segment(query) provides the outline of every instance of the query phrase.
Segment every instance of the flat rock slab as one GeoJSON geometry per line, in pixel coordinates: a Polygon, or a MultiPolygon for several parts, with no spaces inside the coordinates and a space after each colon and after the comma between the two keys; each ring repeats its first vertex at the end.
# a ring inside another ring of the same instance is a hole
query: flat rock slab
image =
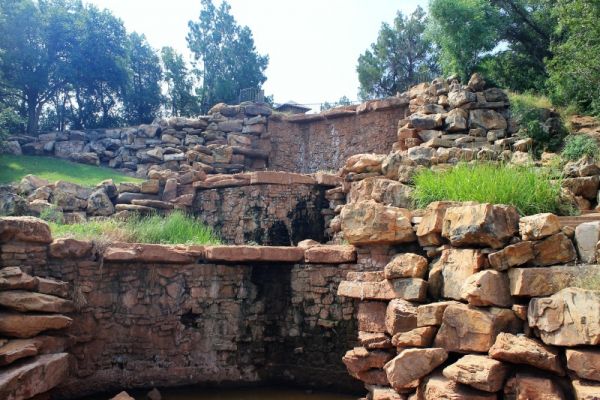
{"type": "Polygon", "coordinates": [[[507,382],[504,389],[504,394],[506,399],[535,399],[563,400],[567,399],[557,383],[555,378],[551,377],[525,373],[517,373],[514,377],[510,378],[507,382]]]}
{"type": "Polygon", "coordinates": [[[424,379],[419,389],[419,400],[493,400],[497,400],[497,395],[493,393],[489,393],[477,390],[468,386],[460,384],[452,380],[445,377],[440,373],[435,373],[424,379]]]}
{"type": "Polygon", "coordinates": [[[348,297],[352,298],[374,300],[390,300],[398,298],[410,301],[414,301],[421,302],[425,300],[427,288],[427,282],[421,279],[416,278],[408,279],[387,280],[374,282],[348,281],[342,281],[338,287],[338,296],[348,297]]]}
{"type": "Polygon", "coordinates": [[[392,387],[398,391],[403,391],[418,386],[418,381],[444,362],[448,356],[447,352],[441,348],[429,348],[425,349],[405,349],[400,351],[397,356],[388,362],[384,367],[389,382],[392,387]]]}
{"type": "Polygon", "coordinates": [[[4,345],[0,347],[0,366],[4,366],[12,363],[22,358],[34,356],[38,354],[38,342],[32,339],[19,339],[15,340],[10,340],[4,345]]]}
{"type": "Polygon", "coordinates": [[[205,260],[210,261],[233,262],[285,262],[294,263],[304,261],[305,250],[297,247],[273,246],[209,246],[205,248],[205,260]]]}
{"type": "Polygon", "coordinates": [[[104,250],[103,257],[105,261],[116,262],[135,262],[158,263],[188,264],[195,263],[202,254],[202,246],[186,246],[170,245],[148,244],[124,243],[119,243],[109,246],[104,250]]]}
{"type": "Polygon", "coordinates": [[[509,367],[501,362],[490,358],[484,355],[466,355],[453,364],[443,369],[443,375],[447,378],[459,383],[464,384],[488,392],[496,392],[502,389],[506,377],[509,371],[509,367]]]}
{"type": "Polygon", "coordinates": [[[61,315],[22,314],[5,312],[0,312],[0,334],[8,337],[25,338],[31,338],[46,330],[55,330],[67,328],[72,324],[72,319],[68,317],[61,315]]]}
{"type": "Polygon", "coordinates": [[[70,300],[66,300],[59,297],[33,292],[18,290],[11,291],[0,292],[0,305],[13,310],[23,312],[41,312],[64,313],[69,313],[74,311],[74,305],[70,300]]]}
{"type": "Polygon", "coordinates": [[[572,382],[573,389],[575,393],[575,398],[578,400],[598,400],[600,391],[600,383],[592,381],[576,379],[573,379],[572,382]]]}
{"type": "Polygon", "coordinates": [[[42,243],[51,243],[52,239],[50,229],[47,223],[40,219],[33,217],[0,217],[0,242],[16,241],[42,243]]]}
{"type": "Polygon", "coordinates": [[[600,381],[600,349],[587,348],[582,348],[580,349],[566,349],[566,355],[567,365],[568,369],[575,372],[579,378],[600,381]]]}
{"type": "Polygon", "coordinates": [[[19,267],[7,267],[0,270],[0,290],[4,290],[25,289],[32,290],[36,288],[38,283],[37,278],[31,276],[25,273],[23,273],[19,267]]]}
{"type": "Polygon", "coordinates": [[[60,384],[68,375],[69,355],[65,352],[56,354],[42,355],[18,364],[0,372],[0,398],[7,400],[19,400],[28,399],[36,395],[46,392],[60,384]]]}
{"type": "Polygon", "coordinates": [[[374,368],[382,368],[389,360],[393,358],[393,355],[387,352],[378,350],[370,351],[362,347],[357,347],[348,351],[347,351],[342,360],[349,372],[354,373],[362,372],[374,368]]]}
{"type": "Polygon", "coordinates": [[[534,339],[521,335],[515,335],[507,333],[501,333],[497,336],[496,341],[489,351],[490,358],[511,363],[528,365],[560,375],[564,375],[564,371],[560,359],[560,355],[558,350],[545,345],[534,339]]]}
{"type": "Polygon", "coordinates": [[[76,258],[82,258],[90,255],[93,248],[93,243],[89,241],[78,240],[69,238],[61,238],[53,240],[49,247],[50,257],[62,259],[69,258],[69,259],[76,258]]]}
{"type": "Polygon", "coordinates": [[[326,264],[331,264],[352,263],[356,261],[356,250],[354,246],[350,245],[330,245],[326,246],[319,245],[310,248],[304,251],[305,263],[326,264]]]}
{"type": "Polygon", "coordinates": [[[600,274],[600,266],[596,265],[582,265],[578,266],[561,266],[547,267],[525,268],[513,268],[508,271],[510,283],[510,291],[512,296],[542,297],[552,295],[565,288],[572,286],[576,279],[594,274],[600,274]]]}

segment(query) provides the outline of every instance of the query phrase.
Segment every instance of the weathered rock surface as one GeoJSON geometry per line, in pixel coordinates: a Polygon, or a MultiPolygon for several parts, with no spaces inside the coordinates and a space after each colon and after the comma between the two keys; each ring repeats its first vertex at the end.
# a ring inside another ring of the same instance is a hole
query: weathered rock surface
{"type": "Polygon", "coordinates": [[[48,243],[52,242],[52,239],[49,227],[43,220],[32,217],[4,217],[0,219],[0,242],[6,242],[11,240],[27,242],[48,243]]]}
{"type": "Polygon", "coordinates": [[[112,398],[109,400],[135,400],[134,398],[129,395],[126,391],[122,391],[112,398]]]}
{"type": "Polygon", "coordinates": [[[69,355],[65,353],[54,354],[38,356],[25,363],[14,366],[0,372],[0,398],[7,400],[16,400],[27,399],[39,394],[46,392],[59,384],[67,377],[68,371],[68,361],[69,355]]]}
{"type": "Polygon", "coordinates": [[[537,266],[545,266],[563,263],[567,263],[576,259],[576,252],[572,242],[564,233],[559,233],[548,237],[534,244],[534,251],[535,257],[532,263],[537,266]]]}
{"type": "Polygon", "coordinates": [[[530,301],[528,316],[529,327],[537,328],[543,343],[560,346],[593,345],[600,345],[600,292],[575,288],[566,288],[547,298],[535,298],[530,301]]]}
{"type": "Polygon", "coordinates": [[[398,298],[410,301],[414,301],[421,302],[425,300],[427,289],[427,282],[421,279],[415,278],[408,278],[406,279],[387,280],[375,282],[343,281],[339,285],[337,294],[340,296],[362,299],[373,300],[390,300],[398,298]]]}
{"type": "Polygon", "coordinates": [[[560,232],[561,225],[557,216],[550,213],[543,213],[522,217],[519,221],[519,232],[523,240],[539,240],[560,232]]]}
{"type": "Polygon", "coordinates": [[[368,387],[370,398],[372,400],[405,400],[407,396],[397,393],[394,389],[387,387],[373,386],[368,387]]]}
{"type": "Polygon", "coordinates": [[[42,332],[48,330],[64,329],[70,326],[72,322],[71,318],[61,315],[22,314],[4,312],[0,312],[0,334],[10,337],[23,338],[28,338],[33,337],[42,332]]]}
{"type": "Polygon", "coordinates": [[[596,263],[596,247],[600,239],[600,221],[593,221],[580,224],[575,228],[575,241],[580,260],[585,263],[596,263]]]}
{"type": "Polygon", "coordinates": [[[0,292],[0,305],[6,308],[22,312],[42,312],[65,313],[73,312],[74,307],[71,301],[50,295],[20,290],[12,290],[8,291],[0,292]]]}
{"type": "Polygon", "coordinates": [[[580,348],[578,349],[566,349],[566,360],[568,369],[575,372],[579,378],[600,381],[600,350],[591,348],[580,348]]]}
{"type": "Polygon", "coordinates": [[[459,384],[452,380],[445,377],[440,373],[436,373],[429,376],[424,380],[419,389],[419,400],[496,400],[497,398],[496,394],[489,393],[477,390],[465,385],[459,384]]]}
{"type": "Polygon", "coordinates": [[[492,307],[488,308],[477,308],[461,304],[448,306],[444,313],[442,323],[434,342],[435,347],[441,347],[450,352],[468,353],[473,352],[487,352],[494,343],[498,334],[502,332],[517,333],[521,327],[521,322],[511,310],[492,307]]]}
{"type": "Polygon", "coordinates": [[[522,335],[515,335],[508,333],[500,333],[497,337],[494,345],[490,348],[489,353],[490,357],[497,360],[508,362],[514,364],[521,364],[530,365],[537,368],[555,373],[559,375],[564,375],[564,370],[561,364],[560,357],[558,350],[542,344],[536,340],[522,335]]]}
{"type": "Polygon", "coordinates": [[[451,305],[455,305],[462,304],[456,301],[444,301],[440,302],[436,302],[427,304],[419,305],[417,308],[417,326],[421,327],[426,326],[438,326],[442,324],[443,315],[447,307],[451,305]]]}
{"type": "Polygon", "coordinates": [[[358,331],[358,338],[361,345],[367,349],[371,350],[380,349],[389,349],[393,347],[390,338],[384,333],[372,332],[368,332],[358,331]]]}
{"type": "Polygon", "coordinates": [[[424,278],[427,272],[428,266],[428,262],[426,258],[412,253],[404,253],[394,256],[392,259],[384,268],[385,279],[410,278],[424,278]]]}
{"type": "Polygon", "coordinates": [[[38,282],[37,278],[31,277],[30,275],[23,273],[19,267],[7,267],[0,270],[0,290],[7,290],[22,289],[31,290],[37,287],[38,282]]]}
{"type": "Polygon", "coordinates": [[[471,386],[477,389],[489,392],[496,392],[502,389],[506,377],[510,369],[503,363],[483,355],[466,355],[453,364],[443,369],[443,375],[447,378],[459,383],[471,386]]]}
{"type": "Polygon", "coordinates": [[[362,301],[358,304],[357,317],[359,331],[368,332],[375,332],[382,333],[386,331],[386,317],[387,303],[380,301],[362,301]]]}
{"type": "Polygon", "coordinates": [[[508,246],[501,250],[488,255],[488,260],[491,267],[498,271],[503,271],[513,267],[525,264],[535,258],[533,242],[529,241],[523,241],[518,243],[508,246]]]}
{"type": "Polygon", "coordinates": [[[448,208],[445,214],[443,223],[442,236],[450,240],[451,245],[460,247],[471,245],[498,248],[503,247],[507,242],[517,231],[517,226],[519,219],[517,212],[513,207],[486,204],[474,205],[448,208]]]}
{"type": "Polygon", "coordinates": [[[397,347],[429,347],[432,343],[437,330],[436,326],[426,326],[422,327],[419,327],[406,332],[400,332],[395,334],[392,338],[392,344],[397,347]]]}
{"type": "Polygon", "coordinates": [[[476,306],[488,306],[509,307],[512,305],[512,301],[509,286],[509,280],[506,273],[490,270],[484,270],[468,277],[462,287],[461,294],[462,299],[466,300],[470,304],[476,306]]]}
{"type": "Polygon", "coordinates": [[[393,336],[397,333],[409,331],[417,327],[417,308],[411,303],[405,300],[399,299],[394,299],[389,302],[387,307],[385,320],[386,332],[393,336]]]}
{"type": "Polygon", "coordinates": [[[428,205],[416,232],[420,246],[436,246],[443,243],[442,234],[444,216],[447,209],[451,207],[459,206],[462,204],[458,202],[442,201],[437,201],[428,205]]]}
{"type": "Polygon", "coordinates": [[[382,368],[393,357],[390,353],[383,351],[369,351],[362,347],[355,347],[354,349],[350,350],[343,356],[342,360],[350,372],[359,372],[366,371],[373,368],[382,368]]]}
{"type": "Polygon", "coordinates": [[[484,266],[485,258],[479,250],[473,249],[461,249],[449,248],[443,250],[441,256],[430,268],[428,281],[431,294],[436,298],[446,298],[450,299],[461,300],[462,296],[461,289],[467,278],[476,273],[484,266]]]}
{"type": "Polygon", "coordinates": [[[566,398],[555,379],[527,373],[517,373],[516,376],[509,379],[505,386],[504,393],[504,398],[517,400],[521,399],[542,400],[562,400],[566,398]]]}
{"type": "Polygon", "coordinates": [[[583,278],[588,275],[600,273],[600,266],[560,266],[529,268],[514,268],[508,271],[511,294],[517,296],[539,297],[552,295],[563,289],[573,285],[579,278],[583,278]]]}
{"type": "Polygon", "coordinates": [[[600,383],[592,381],[587,380],[573,379],[572,384],[576,400],[598,400],[600,397],[600,383]]]}
{"type": "Polygon", "coordinates": [[[82,258],[90,254],[93,247],[93,243],[89,241],[85,241],[68,238],[57,238],[49,245],[49,253],[51,257],[63,259],[70,258],[82,258]]]}
{"type": "Polygon", "coordinates": [[[424,377],[445,361],[448,356],[447,352],[441,348],[428,348],[426,349],[405,349],[400,351],[397,356],[387,363],[384,367],[389,382],[392,387],[398,391],[404,391],[418,385],[418,380],[424,377]]]}
{"type": "Polygon", "coordinates": [[[35,340],[29,339],[18,339],[16,340],[11,340],[2,346],[0,346],[0,366],[8,365],[22,358],[34,356],[38,354],[38,348],[36,344],[35,340]]]}
{"type": "Polygon", "coordinates": [[[411,224],[411,215],[408,210],[384,205],[371,201],[347,204],[342,210],[341,215],[341,225],[344,236],[351,244],[386,244],[407,243],[417,240],[411,224]]]}
{"type": "Polygon", "coordinates": [[[356,250],[354,246],[348,245],[330,245],[326,246],[314,246],[304,251],[305,262],[309,263],[326,264],[330,264],[351,263],[356,261],[356,250]]]}

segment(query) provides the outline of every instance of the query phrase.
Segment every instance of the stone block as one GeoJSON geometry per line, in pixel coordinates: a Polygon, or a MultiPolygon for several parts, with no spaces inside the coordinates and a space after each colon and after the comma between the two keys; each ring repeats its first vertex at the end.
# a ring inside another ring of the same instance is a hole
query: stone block
{"type": "Polygon", "coordinates": [[[466,385],[487,392],[496,392],[502,389],[504,382],[509,371],[509,367],[501,362],[490,358],[484,355],[467,355],[460,358],[457,362],[443,369],[443,375],[447,378],[455,382],[466,385]]]}
{"type": "Polygon", "coordinates": [[[399,351],[398,355],[388,362],[384,367],[390,385],[397,391],[406,391],[418,386],[419,380],[430,373],[447,359],[448,355],[444,349],[440,348],[429,348],[425,349],[404,349],[399,351]]]}
{"type": "Polygon", "coordinates": [[[564,375],[564,369],[562,366],[558,349],[547,346],[534,339],[521,335],[516,335],[508,333],[500,333],[497,337],[495,342],[489,351],[489,356],[494,359],[514,364],[518,364],[529,365],[539,369],[552,372],[559,375],[564,375]]]}
{"type": "Polygon", "coordinates": [[[561,224],[557,216],[550,213],[543,213],[522,217],[519,221],[519,232],[523,240],[539,240],[560,232],[561,224]]]}

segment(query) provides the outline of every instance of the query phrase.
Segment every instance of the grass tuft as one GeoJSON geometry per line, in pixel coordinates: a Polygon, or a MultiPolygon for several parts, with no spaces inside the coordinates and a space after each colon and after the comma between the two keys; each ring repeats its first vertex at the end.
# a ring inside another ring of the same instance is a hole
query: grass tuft
{"type": "Polygon", "coordinates": [[[179,211],[175,211],[165,216],[156,215],[133,217],[126,220],[106,219],[91,220],[81,223],[67,225],[59,222],[49,221],[53,238],[68,237],[83,240],[91,240],[100,244],[115,242],[147,243],[156,244],[209,244],[214,245],[222,243],[213,230],[194,217],[185,214],[179,211]]]}
{"type": "Polygon", "coordinates": [[[573,135],[567,137],[564,148],[561,154],[563,158],[572,161],[578,161],[581,157],[586,156],[592,159],[597,159],[599,155],[600,149],[596,141],[592,138],[586,135],[573,135]]]}
{"type": "Polygon", "coordinates": [[[32,174],[51,182],[62,180],[85,186],[94,186],[103,181],[112,178],[115,183],[128,182],[141,182],[142,180],[118,172],[113,169],[81,164],[59,159],[49,157],[31,156],[0,155],[0,184],[16,182],[20,181],[25,175],[32,174]]]}
{"type": "Polygon", "coordinates": [[[484,163],[474,165],[460,164],[447,171],[436,172],[426,169],[417,173],[414,179],[415,189],[413,197],[417,207],[423,208],[433,201],[449,200],[454,201],[475,201],[483,203],[505,204],[514,206],[522,216],[545,212],[551,212],[557,214],[572,214],[572,210],[560,201],[560,180],[552,180],[552,176],[548,171],[527,167],[510,167],[502,165],[484,163]]]}

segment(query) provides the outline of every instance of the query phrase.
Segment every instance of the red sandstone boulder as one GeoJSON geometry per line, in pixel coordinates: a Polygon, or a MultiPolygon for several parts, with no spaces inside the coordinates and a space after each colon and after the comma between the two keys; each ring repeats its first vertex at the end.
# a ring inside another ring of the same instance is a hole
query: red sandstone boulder
{"type": "Polygon", "coordinates": [[[490,358],[484,355],[466,355],[453,364],[443,369],[443,375],[447,378],[459,383],[471,386],[471,387],[488,392],[496,392],[502,389],[506,377],[509,371],[508,366],[499,361],[490,358]]]}
{"type": "Polygon", "coordinates": [[[31,339],[19,339],[15,340],[11,340],[2,346],[0,346],[0,366],[4,366],[12,363],[17,360],[27,357],[34,356],[38,354],[38,348],[35,340],[31,339]]]}
{"type": "Polygon", "coordinates": [[[497,337],[494,345],[490,348],[489,353],[490,357],[496,360],[508,362],[514,364],[521,364],[530,365],[537,368],[555,373],[560,375],[564,375],[564,370],[561,364],[558,350],[542,344],[535,340],[522,335],[515,335],[508,333],[500,333],[497,337]]]}
{"type": "Polygon", "coordinates": [[[484,204],[447,208],[444,218],[442,232],[442,236],[450,240],[450,243],[455,246],[466,246],[470,245],[491,247],[496,249],[502,248],[517,231],[519,218],[518,214],[513,207],[499,205],[484,204]]]}
{"type": "Polygon", "coordinates": [[[351,156],[347,159],[343,169],[344,172],[353,172],[357,173],[372,172],[377,172],[381,173],[381,166],[384,159],[386,155],[370,154],[358,154],[351,156]]]}
{"type": "Polygon", "coordinates": [[[572,384],[574,393],[577,400],[598,400],[600,397],[600,383],[592,381],[576,379],[572,379],[572,384]]]}
{"type": "Polygon", "coordinates": [[[534,251],[535,257],[532,263],[537,266],[545,266],[570,262],[576,259],[576,253],[575,248],[571,240],[563,233],[558,233],[534,244],[534,251]]]}
{"type": "Polygon", "coordinates": [[[6,308],[22,312],[42,312],[67,313],[74,311],[74,306],[72,302],[55,296],[38,293],[19,290],[8,291],[0,292],[0,305],[6,308]]]}
{"type": "Polygon", "coordinates": [[[304,258],[306,263],[325,264],[333,264],[352,263],[356,261],[356,250],[354,246],[350,245],[321,245],[317,246],[313,246],[304,251],[304,258]]]}
{"type": "Polygon", "coordinates": [[[440,348],[429,348],[425,349],[404,349],[399,352],[397,356],[387,363],[384,367],[390,385],[396,390],[400,392],[413,389],[418,386],[418,381],[422,378],[430,373],[447,359],[448,355],[444,349],[440,348]]]}
{"type": "Polygon", "coordinates": [[[540,297],[547,296],[554,294],[565,288],[572,286],[576,281],[579,278],[600,273],[600,266],[561,266],[530,268],[513,268],[508,271],[508,275],[510,280],[510,286],[511,294],[515,296],[540,297]]]}
{"type": "Polygon", "coordinates": [[[48,243],[52,242],[51,232],[47,223],[40,219],[32,217],[0,217],[0,242],[17,241],[41,243],[48,243]]]}
{"type": "Polygon", "coordinates": [[[485,257],[480,250],[472,249],[462,249],[448,248],[443,250],[439,259],[431,267],[428,280],[430,293],[436,298],[446,298],[450,299],[461,300],[462,296],[461,290],[463,285],[468,278],[481,270],[485,265],[485,257]]]}
{"type": "Polygon", "coordinates": [[[566,355],[567,365],[568,369],[575,372],[579,378],[600,381],[600,350],[591,348],[582,348],[580,349],[566,349],[566,355]]]}
{"type": "Polygon", "coordinates": [[[418,238],[419,244],[424,247],[427,246],[435,246],[440,245],[444,242],[441,236],[442,232],[444,216],[447,209],[451,207],[459,206],[463,203],[458,202],[444,201],[437,201],[428,205],[421,221],[418,226],[416,233],[418,238]]]}
{"type": "Polygon", "coordinates": [[[368,332],[377,332],[382,333],[386,331],[386,317],[387,303],[380,301],[361,301],[358,305],[357,318],[359,331],[368,332]]]}
{"type": "Polygon", "coordinates": [[[437,327],[433,326],[427,326],[423,327],[419,327],[406,332],[400,332],[395,334],[392,338],[392,344],[396,347],[400,348],[413,347],[429,347],[432,343],[435,335],[437,331],[437,327]]]}
{"type": "Polygon", "coordinates": [[[45,392],[57,386],[67,378],[68,374],[69,355],[66,353],[58,353],[38,356],[24,363],[20,363],[14,366],[0,372],[0,398],[7,400],[15,400],[28,399],[32,397],[45,392]]]}
{"type": "Polygon", "coordinates": [[[342,359],[349,372],[354,373],[365,371],[374,368],[382,368],[393,357],[390,353],[382,351],[369,351],[362,347],[355,347],[355,348],[346,352],[342,359]]]}
{"type": "Polygon", "coordinates": [[[194,263],[197,259],[199,255],[189,252],[187,246],[179,246],[152,244],[122,243],[118,243],[110,246],[105,249],[103,255],[104,261],[117,262],[132,262],[163,263],[188,264],[194,263]]]}
{"type": "Polygon", "coordinates": [[[416,322],[416,307],[411,303],[405,300],[399,299],[394,299],[389,302],[387,307],[385,320],[386,332],[393,336],[397,333],[409,331],[417,327],[416,322]]]}
{"type": "Polygon", "coordinates": [[[19,267],[7,267],[0,270],[0,290],[7,290],[22,289],[31,290],[36,288],[38,283],[37,278],[29,276],[28,274],[23,273],[19,267]]]}
{"type": "Polygon", "coordinates": [[[370,400],[406,400],[405,396],[396,392],[394,389],[388,387],[376,386],[370,386],[366,388],[369,390],[370,400]]]}
{"type": "Polygon", "coordinates": [[[477,390],[465,385],[462,385],[445,377],[440,373],[436,373],[427,377],[419,387],[418,396],[418,400],[496,400],[497,398],[496,394],[489,393],[477,390]]]}
{"type": "Polygon", "coordinates": [[[88,256],[91,252],[93,246],[92,242],[66,238],[60,238],[55,240],[51,243],[49,248],[51,257],[63,259],[68,258],[82,258],[88,256]]]}
{"type": "Polygon", "coordinates": [[[448,306],[444,313],[442,323],[434,342],[435,347],[441,347],[450,352],[468,353],[473,352],[487,352],[494,343],[499,332],[508,332],[515,333],[521,330],[521,322],[511,310],[492,307],[488,308],[478,308],[461,304],[448,306]]]}
{"type": "Polygon", "coordinates": [[[515,377],[509,379],[504,388],[504,398],[509,399],[518,399],[563,400],[565,397],[556,380],[549,377],[544,377],[537,375],[526,373],[517,373],[515,377]]]}
{"type": "Polygon", "coordinates": [[[424,278],[427,273],[428,266],[428,262],[426,258],[412,253],[404,253],[395,255],[390,262],[385,266],[384,273],[386,279],[409,278],[424,278]]]}
{"type": "Polygon", "coordinates": [[[509,287],[509,280],[506,273],[490,270],[484,270],[468,277],[462,287],[460,296],[470,304],[476,306],[488,306],[509,307],[513,304],[509,287]]]}
{"type": "Polygon", "coordinates": [[[561,224],[557,216],[550,213],[543,213],[524,217],[519,220],[519,232],[523,240],[539,240],[560,232],[561,224]]]}
{"type": "Polygon", "coordinates": [[[382,349],[388,349],[393,347],[390,338],[384,333],[359,331],[358,336],[359,341],[362,346],[369,350],[382,349]]]}
{"type": "Polygon", "coordinates": [[[371,201],[347,204],[343,208],[341,214],[341,225],[344,236],[351,244],[395,244],[411,242],[417,240],[411,224],[411,214],[408,210],[384,205],[371,201]]]}
{"type": "Polygon", "coordinates": [[[425,300],[427,289],[427,282],[421,279],[416,278],[408,279],[385,280],[376,282],[342,281],[338,287],[337,295],[340,296],[360,299],[375,300],[390,300],[398,298],[403,300],[421,302],[425,300]]]}
{"type": "Polygon", "coordinates": [[[66,298],[69,296],[69,285],[67,282],[59,281],[53,279],[47,278],[39,278],[38,276],[37,281],[38,279],[37,291],[44,294],[66,298]]]}
{"type": "Polygon", "coordinates": [[[264,262],[283,262],[296,263],[304,260],[305,252],[303,249],[296,247],[274,246],[245,246],[209,246],[205,248],[205,259],[209,261],[234,262],[247,262],[251,261],[264,262]]]}
{"type": "Polygon", "coordinates": [[[488,260],[491,267],[498,271],[503,271],[513,267],[525,264],[530,261],[535,257],[534,250],[534,242],[528,241],[524,241],[511,245],[510,245],[501,250],[488,255],[488,260]]]}
{"type": "Polygon", "coordinates": [[[33,337],[44,331],[62,329],[69,327],[72,323],[72,319],[62,315],[21,314],[5,312],[0,312],[0,334],[8,337],[25,338],[33,337]]]}
{"type": "Polygon", "coordinates": [[[426,326],[440,326],[442,323],[443,315],[447,307],[451,305],[457,305],[462,303],[455,301],[444,301],[427,304],[424,304],[417,307],[417,326],[421,327],[426,326]]]}

